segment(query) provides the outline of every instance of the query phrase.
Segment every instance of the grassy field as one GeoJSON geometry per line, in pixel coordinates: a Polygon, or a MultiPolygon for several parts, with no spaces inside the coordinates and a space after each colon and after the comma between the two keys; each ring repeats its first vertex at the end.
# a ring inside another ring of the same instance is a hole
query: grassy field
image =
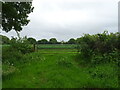
{"type": "Polygon", "coordinates": [[[41,44],[37,45],[38,49],[74,49],[78,46],[75,44],[41,44]]]}
{"type": "Polygon", "coordinates": [[[3,65],[3,88],[117,88],[118,86],[118,80],[115,68],[112,65],[111,67],[112,64],[104,64],[93,67],[91,67],[88,65],[81,65],[77,62],[76,58],[77,52],[75,49],[41,49],[36,52],[28,54],[22,57],[29,61],[26,63],[21,63],[23,64],[18,63],[18,64],[14,66],[3,65]]]}
{"type": "MultiPolygon", "coordinates": [[[[39,50],[40,49],[70,49],[68,50],[73,49],[75,50],[77,46],[77,44],[36,44],[36,48],[39,50]]],[[[0,45],[0,49],[2,47],[9,47],[11,45],[6,45],[8,44],[4,45],[0,45]]],[[[34,45],[30,44],[31,47],[34,47],[32,46],[34,45]]]]}

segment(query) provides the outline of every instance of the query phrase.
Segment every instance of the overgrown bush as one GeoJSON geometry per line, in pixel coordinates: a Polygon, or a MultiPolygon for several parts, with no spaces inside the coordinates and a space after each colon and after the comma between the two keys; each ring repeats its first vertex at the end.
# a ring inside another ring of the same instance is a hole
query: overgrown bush
{"type": "Polygon", "coordinates": [[[33,52],[33,50],[29,43],[28,42],[26,38],[23,38],[18,40],[15,38],[13,38],[10,43],[10,46],[9,46],[4,47],[3,45],[2,52],[2,59],[3,63],[6,63],[11,65],[16,63],[17,62],[23,62],[24,60],[24,54],[28,53],[33,52]]]}
{"type": "Polygon", "coordinates": [[[10,42],[12,43],[10,44],[12,48],[13,48],[19,51],[24,54],[32,52],[33,50],[29,43],[29,42],[26,37],[18,40],[14,38],[14,40],[10,42]]]}
{"type": "Polygon", "coordinates": [[[114,64],[118,65],[119,60],[120,56],[119,57],[119,52],[115,51],[114,51],[110,53],[100,54],[97,55],[93,54],[92,57],[91,62],[92,64],[96,64],[109,63],[110,62],[114,64]]]}
{"type": "Polygon", "coordinates": [[[22,60],[23,58],[23,54],[19,51],[15,49],[10,46],[6,47],[3,47],[2,50],[2,62],[8,64],[13,65],[18,61],[22,60]]]}
{"type": "Polygon", "coordinates": [[[80,52],[80,56],[88,63],[98,64],[102,63],[113,62],[117,64],[119,62],[120,58],[118,54],[120,51],[120,33],[110,33],[110,34],[106,31],[105,30],[102,34],[98,34],[92,35],[86,34],[82,37],[77,40],[79,45],[78,51],[80,52]]]}

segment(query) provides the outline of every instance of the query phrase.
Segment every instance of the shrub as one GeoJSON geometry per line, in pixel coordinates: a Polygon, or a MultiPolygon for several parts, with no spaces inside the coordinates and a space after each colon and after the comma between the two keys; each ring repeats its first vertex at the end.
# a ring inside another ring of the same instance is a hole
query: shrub
{"type": "Polygon", "coordinates": [[[3,61],[2,59],[3,63],[14,64],[17,62],[23,62],[24,60],[24,54],[28,53],[33,52],[32,48],[29,44],[26,38],[25,38],[18,40],[14,38],[14,40],[13,38],[10,44],[10,46],[4,47],[2,49],[2,57],[3,61]]]}
{"type": "Polygon", "coordinates": [[[85,62],[90,63],[98,64],[103,63],[112,62],[116,63],[120,62],[118,61],[120,58],[118,54],[119,51],[120,53],[120,33],[114,33],[116,34],[110,33],[110,34],[106,31],[105,30],[102,34],[98,34],[92,35],[86,34],[82,37],[77,39],[77,44],[78,42],[79,47],[77,48],[80,53],[81,58],[85,59],[85,62]]]}
{"type": "Polygon", "coordinates": [[[11,64],[9,65],[16,64],[14,63],[23,59],[23,54],[19,51],[15,49],[10,46],[6,47],[3,47],[2,50],[2,62],[4,63],[11,64]]]}
{"type": "Polygon", "coordinates": [[[11,42],[11,47],[19,51],[24,54],[32,52],[33,50],[28,41],[26,37],[24,38],[23,38],[19,40],[17,40],[17,39],[11,42]]]}

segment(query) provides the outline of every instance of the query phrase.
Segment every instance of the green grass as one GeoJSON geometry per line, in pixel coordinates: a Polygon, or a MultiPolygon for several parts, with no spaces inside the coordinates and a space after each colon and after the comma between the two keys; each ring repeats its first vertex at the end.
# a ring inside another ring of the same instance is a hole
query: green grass
{"type": "Polygon", "coordinates": [[[42,49],[38,51],[33,53],[27,54],[23,57],[29,62],[25,63],[18,63],[18,65],[14,66],[7,66],[3,64],[3,71],[4,72],[8,71],[8,75],[3,73],[3,83],[2,82],[3,88],[117,88],[118,86],[118,79],[116,73],[114,69],[115,69],[111,64],[99,65],[95,67],[82,66],[77,63],[75,59],[76,59],[76,54],[74,49],[63,49],[59,50],[55,49],[42,49]],[[102,77],[99,75],[103,75],[102,77]]]}
{"type": "Polygon", "coordinates": [[[61,53],[65,54],[64,53],[68,54],[72,54],[73,52],[73,54],[77,53],[77,50],[75,49],[39,49],[39,52],[43,54],[51,54],[49,53],[56,54],[63,54],[61,53]]]}
{"type": "Polygon", "coordinates": [[[77,45],[75,44],[40,44],[36,46],[39,48],[37,49],[72,49],[76,48],[77,45]]]}

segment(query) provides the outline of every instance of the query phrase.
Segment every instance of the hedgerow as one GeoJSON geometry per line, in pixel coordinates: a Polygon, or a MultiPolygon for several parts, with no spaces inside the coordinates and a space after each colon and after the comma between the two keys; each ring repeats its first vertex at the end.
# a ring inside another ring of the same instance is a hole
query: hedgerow
{"type": "Polygon", "coordinates": [[[33,52],[33,49],[29,43],[26,38],[22,38],[18,40],[15,38],[13,39],[12,39],[9,46],[3,47],[2,48],[2,62],[5,63],[10,64],[11,65],[16,63],[17,62],[24,62],[25,58],[24,57],[25,54],[33,52]]]}
{"type": "Polygon", "coordinates": [[[79,38],[78,42],[79,46],[78,51],[80,52],[79,54],[80,58],[81,58],[87,63],[97,64],[110,62],[114,63],[119,64],[120,56],[120,33],[116,32],[118,33],[108,33],[108,31],[104,31],[103,33],[99,34],[92,35],[86,34],[80,38],[79,38]]]}

